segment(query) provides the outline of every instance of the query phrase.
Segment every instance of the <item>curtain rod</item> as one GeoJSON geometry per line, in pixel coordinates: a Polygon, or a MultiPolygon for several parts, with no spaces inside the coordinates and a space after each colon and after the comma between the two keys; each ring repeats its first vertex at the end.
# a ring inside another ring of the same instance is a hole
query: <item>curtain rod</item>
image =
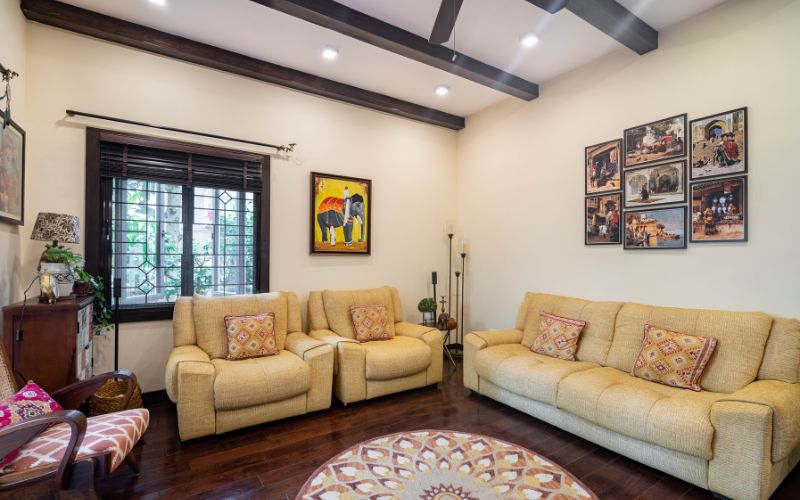
{"type": "Polygon", "coordinates": [[[150,124],[143,122],[78,111],[67,109],[65,113],[69,116],[79,116],[140,126],[194,135],[236,142],[265,147],[272,148],[280,152],[292,153],[297,143],[290,143],[286,145],[276,145],[254,141],[229,137],[220,135],[194,131],[166,126],[150,124]]]}

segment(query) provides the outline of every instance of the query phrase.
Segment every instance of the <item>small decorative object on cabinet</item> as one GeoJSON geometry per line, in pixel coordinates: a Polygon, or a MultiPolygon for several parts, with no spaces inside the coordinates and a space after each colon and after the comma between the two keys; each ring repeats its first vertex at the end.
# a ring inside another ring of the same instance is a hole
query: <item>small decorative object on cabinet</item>
{"type": "Polygon", "coordinates": [[[11,369],[19,385],[24,385],[27,380],[33,380],[47,392],[52,392],[72,383],[90,378],[92,374],[92,314],[93,297],[69,297],[58,300],[55,304],[17,303],[3,307],[3,324],[2,343],[10,359],[11,369]]]}
{"type": "Polygon", "coordinates": [[[47,245],[40,259],[40,270],[45,270],[50,272],[59,284],[59,296],[68,296],[72,291],[74,280],[73,269],[83,261],[81,257],[58,243],[80,243],[80,226],[79,217],[70,215],[51,213],[39,213],[31,235],[31,240],[48,241],[53,243],[47,245]]]}

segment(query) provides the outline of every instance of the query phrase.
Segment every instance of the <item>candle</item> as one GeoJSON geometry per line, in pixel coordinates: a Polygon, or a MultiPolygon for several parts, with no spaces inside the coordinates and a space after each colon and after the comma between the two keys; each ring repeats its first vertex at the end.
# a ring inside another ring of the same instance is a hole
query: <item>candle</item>
{"type": "Polygon", "coordinates": [[[432,273],[432,284],[435,285],[437,284],[437,273],[438,272],[434,271],[432,273]]]}
{"type": "Polygon", "coordinates": [[[446,234],[451,235],[449,234],[454,234],[454,224],[452,221],[448,221],[447,223],[446,221],[445,228],[446,234]]]}
{"type": "Polygon", "coordinates": [[[461,239],[461,253],[465,253],[466,249],[466,241],[465,239],[461,239]]]}

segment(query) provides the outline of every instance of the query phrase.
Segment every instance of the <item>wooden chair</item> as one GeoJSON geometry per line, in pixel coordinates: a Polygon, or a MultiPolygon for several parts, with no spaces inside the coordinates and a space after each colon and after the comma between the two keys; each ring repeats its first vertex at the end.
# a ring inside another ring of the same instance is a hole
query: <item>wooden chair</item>
{"type": "MultiPolygon", "coordinates": [[[[139,468],[131,452],[146,430],[149,423],[149,412],[145,409],[134,409],[88,418],[77,409],[108,380],[117,378],[126,380],[128,384],[124,400],[127,405],[136,382],[135,375],[127,370],[107,373],[69,385],[50,395],[62,406],[64,410],[26,419],[0,429],[0,459],[18,448],[20,453],[0,474],[0,491],[43,480],[55,479],[57,489],[68,489],[77,483],[76,465],[88,462],[92,471],[92,480],[112,473],[123,461],[138,475],[139,468]]],[[[18,392],[18,388],[5,351],[0,344],[0,402],[18,392]]]]}

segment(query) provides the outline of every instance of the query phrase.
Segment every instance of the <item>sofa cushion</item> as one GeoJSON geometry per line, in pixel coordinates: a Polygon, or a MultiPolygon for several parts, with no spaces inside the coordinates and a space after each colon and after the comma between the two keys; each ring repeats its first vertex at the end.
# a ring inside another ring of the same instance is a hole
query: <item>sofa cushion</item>
{"type": "Polygon", "coordinates": [[[271,313],[243,316],[226,316],[225,320],[228,348],[226,359],[230,360],[251,358],[278,354],[277,344],[274,331],[275,315],[271,313]]]}
{"type": "Polygon", "coordinates": [[[356,339],[360,342],[364,342],[382,340],[389,340],[395,336],[395,331],[393,318],[389,319],[386,305],[373,305],[367,306],[353,305],[349,309],[356,339]]]}
{"type": "Polygon", "coordinates": [[[699,382],[703,374],[704,369],[714,352],[718,341],[714,338],[681,334],[649,325],[645,325],[642,344],[640,352],[631,371],[631,375],[647,380],[664,384],[675,387],[700,391],[699,382]]]}
{"type": "Polygon", "coordinates": [[[771,331],[765,347],[765,351],[757,379],[771,379],[791,383],[800,383],[800,320],[786,318],[774,317],[771,331]]]}
{"type": "Polygon", "coordinates": [[[574,361],[580,334],[585,325],[584,321],[561,317],[542,312],[540,318],[539,335],[535,337],[531,348],[533,352],[547,356],[562,359],[568,361],[574,361]]]}
{"type": "Polygon", "coordinates": [[[565,317],[586,321],[586,325],[583,330],[576,355],[577,360],[601,364],[605,363],[613,335],[616,315],[622,306],[622,302],[610,302],[590,301],[576,298],[537,293],[528,293],[517,317],[517,328],[524,331],[522,344],[529,348],[532,344],[534,338],[539,334],[539,313],[544,312],[565,317]]]}
{"type": "Polygon", "coordinates": [[[475,369],[478,376],[502,388],[524,397],[549,404],[555,405],[560,382],[572,373],[599,367],[596,363],[573,361],[567,361],[542,355],[532,352],[526,347],[520,344],[500,344],[480,350],[475,354],[475,369]]]}
{"type": "Polygon", "coordinates": [[[708,391],[730,393],[740,389],[755,379],[762,361],[765,346],[772,324],[772,318],[766,314],[692,309],[667,308],[628,303],[622,307],[617,317],[615,334],[605,366],[609,366],[625,372],[630,372],[641,348],[642,332],[646,324],[656,325],[662,328],[690,335],[712,337],[718,340],[716,352],[708,364],[700,384],[703,389],[708,391]]]}
{"type": "Polygon", "coordinates": [[[286,294],[278,292],[261,294],[229,296],[223,297],[194,295],[192,299],[193,307],[193,315],[197,345],[202,349],[212,358],[225,358],[228,351],[226,328],[224,320],[225,316],[244,316],[271,312],[275,313],[275,323],[274,328],[278,350],[284,349],[287,330],[288,303],[286,294]]]}
{"type": "Polygon", "coordinates": [[[615,432],[707,460],[713,458],[712,445],[714,429],[710,420],[711,406],[727,394],[703,391],[697,392],[675,388],[635,378],[624,372],[608,367],[603,367],[574,373],[562,380],[559,386],[556,406],[615,432]]]}
{"type": "Polygon", "coordinates": [[[391,287],[386,286],[372,289],[344,291],[325,290],[322,292],[323,304],[327,321],[331,330],[343,337],[354,339],[355,335],[350,310],[350,306],[364,306],[378,304],[386,305],[387,311],[387,317],[396,319],[394,298],[391,287]]]}
{"type": "Polygon", "coordinates": [[[387,380],[415,374],[427,369],[431,362],[431,349],[423,340],[405,336],[396,336],[390,340],[365,342],[359,345],[365,350],[366,380],[387,380]]]}
{"type": "Polygon", "coordinates": [[[308,392],[311,385],[311,369],[301,358],[290,352],[285,350],[274,356],[231,361],[222,359],[212,359],[215,370],[214,389],[215,410],[228,410],[248,407],[282,400],[308,392]]]}

